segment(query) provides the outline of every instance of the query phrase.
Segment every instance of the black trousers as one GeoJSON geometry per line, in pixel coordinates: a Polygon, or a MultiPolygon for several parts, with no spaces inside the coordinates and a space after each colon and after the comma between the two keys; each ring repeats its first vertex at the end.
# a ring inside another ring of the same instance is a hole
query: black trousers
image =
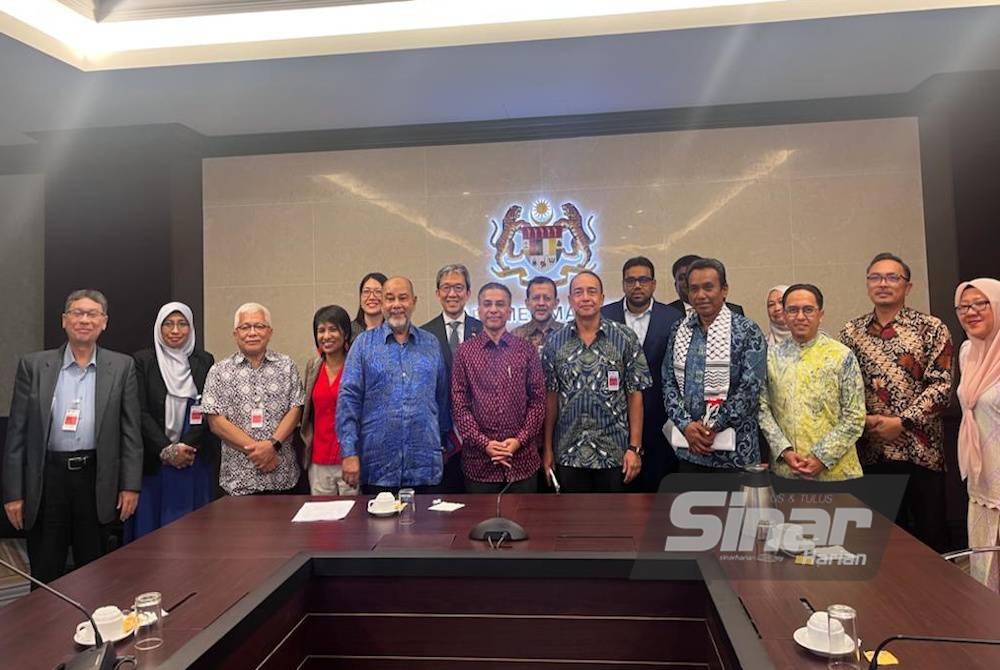
{"type": "Polygon", "coordinates": [[[460,494],[465,492],[464,487],[465,481],[461,463],[462,452],[460,451],[451,456],[443,465],[443,470],[442,479],[438,489],[438,493],[453,494],[460,494]]]}
{"type": "Polygon", "coordinates": [[[28,553],[32,575],[43,582],[48,583],[65,574],[69,549],[72,547],[74,567],[78,568],[102,556],[107,550],[109,527],[99,522],[96,507],[96,459],[94,451],[81,452],[47,452],[43,491],[38,515],[32,527],[26,531],[28,553]]]}
{"type": "MultiPolygon", "coordinates": [[[[506,482],[481,482],[472,480],[466,477],[464,483],[466,493],[477,494],[498,494],[505,486],[506,482]]],[[[510,493],[536,493],[538,490],[538,481],[536,475],[532,475],[522,480],[512,482],[507,492],[510,493]]]]}
{"type": "Polygon", "coordinates": [[[556,464],[555,472],[563,493],[618,493],[625,492],[624,477],[620,467],[604,469],[576,468],[556,464]]]}
{"type": "Polygon", "coordinates": [[[401,488],[412,488],[417,495],[434,494],[441,493],[439,486],[435,485],[413,486],[401,486],[387,487],[371,485],[362,485],[360,488],[362,495],[376,495],[383,492],[387,492],[391,493],[395,496],[401,488]]]}
{"type": "Polygon", "coordinates": [[[945,480],[943,472],[936,472],[910,462],[900,461],[893,461],[864,466],[864,473],[871,474],[909,475],[909,478],[895,523],[939,553],[947,551],[949,547],[947,528],[945,502],[945,480]]]}

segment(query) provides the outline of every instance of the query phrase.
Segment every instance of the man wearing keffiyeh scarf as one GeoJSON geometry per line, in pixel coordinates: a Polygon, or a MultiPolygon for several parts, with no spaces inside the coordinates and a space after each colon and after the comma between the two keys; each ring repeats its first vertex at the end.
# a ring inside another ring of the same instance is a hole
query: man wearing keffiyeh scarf
{"type": "Polygon", "coordinates": [[[752,321],[729,310],[725,303],[728,290],[725,267],[716,259],[703,259],[693,263],[688,270],[688,293],[694,312],[676,326],[670,337],[663,367],[663,383],[667,415],[677,429],[672,440],[680,460],[680,472],[697,472],[738,469],[760,461],[757,418],[758,394],[766,374],[766,341],[759,327],[752,321]]]}

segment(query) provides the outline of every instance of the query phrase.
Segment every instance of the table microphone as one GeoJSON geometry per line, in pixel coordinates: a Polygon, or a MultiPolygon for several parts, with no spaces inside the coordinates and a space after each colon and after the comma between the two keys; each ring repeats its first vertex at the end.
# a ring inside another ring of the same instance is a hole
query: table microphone
{"type": "Polygon", "coordinates": [[[505,467],[505,474],[506,484],[497,496],[496,507],[496,516],[481,522],[471,529],[469,536],[472,540],[488,541],[492,546],[495,542],[497,546],[505,540],[512,541],[518,541],[527,539],[528,535],[525,529],[518,523],[501,515],[501,502],[503,494],[509,489],[513,482],[508,471],[505,467]]]}
{"type": "Polygon", "coordinates": [[[92,626],[95,642],[93,647],[77,654],[68,662],[58,667],[67,670],[113,670],[117,662],[117,657],[111,642],[104,642],[96,625],[91,615],[81,604],[33,577],[0,557],[0,565],[8,569],[73,606],[84,614],[92,626]]]}
{"type": "Polygon", "coordinates": [[[895,640],[945,643],[985,645],[1000,645],[1000,640],[938,636],[906,635],[895,635],[884,640],[876,647],[869,666],[869,670],[878,670],[879,666],[878,661],[878,656],[881,650],[895,640]]]}

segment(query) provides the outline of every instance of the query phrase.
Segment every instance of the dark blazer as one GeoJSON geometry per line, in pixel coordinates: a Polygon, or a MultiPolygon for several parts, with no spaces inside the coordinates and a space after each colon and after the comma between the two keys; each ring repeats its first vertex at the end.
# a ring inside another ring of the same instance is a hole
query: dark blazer
{"type": "MultiPolygon", "coordinates": [[[[164,410],[167,393],[154,349],[150,348],[134,353],[141,414],[141,426],[144,450],[143,475],[155,475],[161,467],[160,451],[171,443],[165,432],[164,410]]],[[[219,461],[219,443],[209,431],[206,420],[201,426],[192,426],[181,436],[179,441],[198,448],[198,456],[213,466],[219,461]]],[[[193,380],[199,393],[203,391],[208,371],[214,363],[214,356],[196,348],[189,357],[193,380]]]]}
{"type": "MultiPolygon", "coordinates": [[[[449,374],[449,380],[452,367],[452,353],[448,344],[448,338],[447,327],[444,320],[443,313],[439,315],[422,326],[421,328],[430,332],[435,335],[440,342],[447,370],[449,374]]],[[[467,341],[482,331],[482,322],[466,313],[464,327],[463,342],[467,341]]]]}
{"type": "MultiPolygon", "coordinates": [[[[97,515],[101,523],[110,523],[118,517],[117,501],[120,490],[140,491],[142,479],[142,462],[143,452],[135,369],[132,357],[98,347],[97,353],[95,425],[97,515]]],[[[65,348],[64,344],[61,348],[26,354],[18,363],[7,433],[3,473],[3,502],[24,500],[24,527],[29,530],[36,521],[43,491],[44,467],[52,417],[51,406],[65,348]]]]}
{"type": "MultiPolygon", "coordinates": [[[[644,463],[645,476],[640,471],[640,478],[645,486],[644,490],[655,491],[660,479],[670,469],[670,465],[677,459],[662,432],[663,424],[667,421],[662,385],[662,366],[670,333],[674,325],[682,319],[684,313],[668,305],[654,300],[652,313],[643,348],[654,384],[643,392],[644,407],[643,422],[643,446],[647,453],[644,463]]],[[[620,300],[603,306],[601,312],[603,318],[625,324],[624,302],[620,300]]]]}
{"type": "MultiPolygon", "coordinates": [[[[668,306],[680,311],[682,315],[687,313],[682,300],[678,299],[668,303],[668,306]]],[[[732,303],[727,301],[726,304],[730,310],[737,314],[744,315],[744,309],[738,304],[732,303]]]]}

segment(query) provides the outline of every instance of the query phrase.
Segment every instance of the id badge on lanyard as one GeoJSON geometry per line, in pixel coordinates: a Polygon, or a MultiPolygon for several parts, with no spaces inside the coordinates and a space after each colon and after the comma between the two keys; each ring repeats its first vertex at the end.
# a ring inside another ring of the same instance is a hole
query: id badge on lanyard
{"type": "Polygon", "coordinates": [[[78,427],[81,413],[80,405],[81,403],[80,399],[75,399],[65,413],[62,420],[62,430],[68,432],[76,432],[78,427]]]}

